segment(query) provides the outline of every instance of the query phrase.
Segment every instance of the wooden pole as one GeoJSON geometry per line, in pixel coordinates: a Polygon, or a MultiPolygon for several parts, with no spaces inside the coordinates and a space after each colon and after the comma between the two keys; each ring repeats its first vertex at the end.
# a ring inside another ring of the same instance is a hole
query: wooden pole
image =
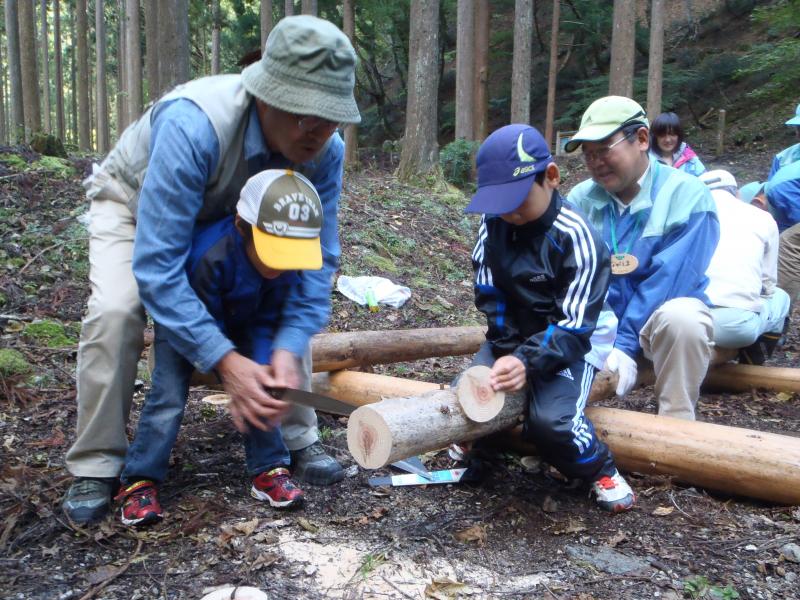
{"type": "Polygon", "coordinates": [[[718,156],[724,154],[724,144],[726,121],[726,113],[725,109],[720,109],[719,112],[718,124],[717,139],[717,145],[716,152],[718,156]]]}
{"type": "Polygon", "coordinates": [[[365,331],[321,334],[314,337],[312,348],[315,372],[336,370],[368,365],[394,363],[440,356],[456,356],[474,354],[485,340],[485,327],[456,327],[383,331],[365,331]]]}
{"type": "MultiPolygon", "coordinates": [[[[619,466],[628,471],[671,476],[685,483],[736,495],[789,504],[800,504],[800,438],[751,430],[608,408],[591,407],[585,412],[593,422],[599,435],[610,447],[619,466]]],[[[462,427],[467,439],[475,439],[475,433],[492,430],[491,423],[477,424],[460,415],[453,391],[443,390],[419,394],[419,382],[410,382],[406,399],[393,398],[383,401],[390,404],[390,421],[408,429],[398,411],[404,406],[423,411],[425,405],[415,401],[426,397],[430,418],[449,433],[458,428],[453,425],[469,421],[462,427]]],[[[345,394],[354,381],[345,381],[355,376],[361,384],[372,379],[368,394],[358,394],[359,407],[371,400],[378,401],[384,391],[395,394],[403,390],[405,380],[376,380],[376,375],[344,372],[330,375],[327,394],[349,403],[353,399],[345,394]]],[[[359,426],[356,419],[352,436],[354,441],[371,442],[369,454],[356,449],[360,456],[353,456],[360,463],[369,459],[369,465],[379,463],[380,454],[394,460],[400,453],[388,453],[378,445],[378,437],[359,426]]],[[[520,394],[506,394],[506,406],[514,406],[520,394]]],[[[412,447],[405,447],[402,453],[417,453],[412,447]]],[[[524,444],[526,451],[535,451],[531,445],[524,444]]],[[[361,408],[349,418],[352,423],[361,408]]],[[[423,439],[422,446],[433,447],[423,439]]],[[[417,415],[416,420],[425,423],[424,419],[417,415]]],[[[439,442],[441,448],[450,442],[439,442]]],[[[351,438],[348,424],[348,445],[351,438]]]]}

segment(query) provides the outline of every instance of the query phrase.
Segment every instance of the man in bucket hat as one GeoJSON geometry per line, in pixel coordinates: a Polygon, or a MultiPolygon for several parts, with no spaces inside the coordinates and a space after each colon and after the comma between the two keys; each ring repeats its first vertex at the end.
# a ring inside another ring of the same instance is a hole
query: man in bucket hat
{"type": "Polygon", "coordinates": [[[706,186],[696,178],[649,158],[649,123],[641,106],[630,98],[610,96],[595,101],[584,113],[579,131],[567,144],[568,152],[580,148],[591,178],[574,187],[567,198],[582,209],[611,250],[612,275],[608,300],[619,320],[615,345],[606,362],[606,368],[619,374],[617,394],[623,396],[634,386],[637,374],[637,359],[642,354],[653,361],[659,414],[688,419],[695,419],[695,406],[711,355],[713,327],[705,290],[708,280],[705,274],[719,238],[719,226],[713,201],[706,186]]]}
{"type": "MultiPolygon", "coordinates": [[[[181,85],[161,98],[121,135],[120,141],[84,183],[90,201],[90,277],[92,288],[78,352],[78,421],[75,441],[66,456],[67,468],[75,478],[63,503],[66,515],[78,525],[96,521],[107,513],[127,447],[125,431],[142,343],[145,307],[155,321],[172,331],[174,348],[202,372],[215,371],[231,398],[231,415],[240,432],[252,427],[263,429],[271,399],[265,390],[262,366],[240,354],[219,328],[189,285],[184,267],[195,225],[231,215],[247,178],[267,168],[289,168],[304,173],[319,192],[325,220],[320,234],[323,269],[301,273],[302,282],[287,301],[292,313],[284,315],[274,337],[271,366],[292,388],[310,386],[309,338],[324,326],[330,314],[330,281],[338,263],[337,204],[341,188],[344,147],[336,126],[361,121],[353,94],[356,57],[348,38],[331,23],[311,16],[296,16],[281,20],[269,35],[261,61],[247,67],[242,74],[206,77],[181,85]]],[[[296,407],[283,424],[284,439],[291,452],[295,477],[310,483],[330,484],[344,477],[341,467],[319,444],[314,411],[296,407]]]]}

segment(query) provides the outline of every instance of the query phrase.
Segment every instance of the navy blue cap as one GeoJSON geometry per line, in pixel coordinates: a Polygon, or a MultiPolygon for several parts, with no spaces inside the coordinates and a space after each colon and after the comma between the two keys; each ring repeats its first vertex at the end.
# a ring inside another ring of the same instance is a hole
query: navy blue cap
{"type": "Polygon", "coordinates": [[[487,137],[479,149],[476,158],[478,177],[478,190],[464,211],[468,213],[505,214],[513,211],[520,206],[527,196],[533,183],[532,177],[545,170],[552,159],[547,143],[537,129],[523,124],[511,124],[497,130],[487,137]]]}

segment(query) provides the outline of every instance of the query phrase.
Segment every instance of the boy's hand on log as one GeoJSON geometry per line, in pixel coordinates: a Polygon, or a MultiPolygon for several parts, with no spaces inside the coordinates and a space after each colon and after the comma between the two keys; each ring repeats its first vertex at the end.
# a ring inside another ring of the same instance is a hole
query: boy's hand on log
{"type": "Polygon", "coordinates": [[[272,426],[271,422],[278,421],[290,407],[289,403],[273,398],[265,390],[273,379],[263,366],[232,350],[215,366],[222,379],[225,391],[230,395],[229,410],[235,426],[241,433],[247,433],[248,425],[264,431],[269,430],[272,426]]]}
{"type": "Polygon", "coordinates": [[[524,363],[519,359],[512,355],[507,355],[496,360],[490,372],[490,377],[489,381],[494,391],[514,392],[522,389],[526,382],[526,369],[524,363]]]}

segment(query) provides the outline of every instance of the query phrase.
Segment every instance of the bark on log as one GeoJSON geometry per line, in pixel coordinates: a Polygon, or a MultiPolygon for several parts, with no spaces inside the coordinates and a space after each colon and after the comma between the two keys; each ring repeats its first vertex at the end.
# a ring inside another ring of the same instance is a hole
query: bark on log
{"type": "MultiPolygon", "coordinates": [[[[692,422],[654,415],[600,407],[591,407],[586,410],[601,438],[609,445],[619,465],[623,470],[662,475],[671,475],[681,482],[731,494],[788,504],[800,504],[800,438],[700,422],[692,422]]],[[[445,416],[440,409],[451,410],[455,392],[444,390],[421,395],[429,405],[428,412],[443,429],[459,422],[458,411],[445,416]]],[[[346,402],[350,401],[345,392],[347,379],[356,378],[362,383],[378,376],[362,373],[341,372],[330,376],[327,394],[346,402]]],[[[395,392],[403,386],[402,380],[396,380],[384,391],[378,383],[370,386],[370,396],[360,395],[359,405],[371,398],[376,402],[383,391],[395,392]]],[[[393,405],[385,413],[395,420],[402,417],[396,412],[420,399],[412,398],[395,398],[383,403],[393,405]]],[[[491,423],[479,424],[468,422],[462,440],[473,439],[492,429],[491,423]]],[[[379,462],[379,452],[387,453],[377,446],[377,438],[369,448],[371,452],[353,456],[360,464],[367,459],[370,466],[379,462]]],[[[505,401],[509,411],[523,409],[515,403],[522,394],[508,394],[505,401]]],[[[408,448],[402,452],[388,453],[388,462],[400,458],[400,453],[411,455],[423,450],[408,448]]],[[[372,436],[354,423],[354,439],[372,436]]],[[[433,449],[436,445],[426,440],[415,448],[433,449]]],[[[460,438],[452,437],[437,443],[442,447],[460,438]]],[[[504,409],[501,418],[514,422],[504,409]]],[[[349,419],[351,423],[362,408],[358,408],[349,419]]],[[[526,451],[533,451],[532,445],[525,444],[526,451]]],[[[348,424],[348,446],[351,439],[350,428],[348,424]]]]}
{"type": "Polygon", "coordinates": [[[348,450],[363,468],[376,469],[401,459],[444,447],[453,442],[473,440],[511,427],[518,422],[525,403],[524,393],[507,394],[503,408],[497,416],[490,421],[481,423],[473,421],[462,410],[454,390],[438,390],[416,396],[389,398],[374,404],[360,406],[349,417],[347,431],[348,450]]]}
{"type": "Polygon", "coordinates": [[[313,338],[312,353],[315,372],[336,370],[368,365],[402,362],[432,357],[465,355],[475,353],[485,339],[485,327],[475,327],[434,328],[386,331],[366,331],[320,334],[313,338]]]}

